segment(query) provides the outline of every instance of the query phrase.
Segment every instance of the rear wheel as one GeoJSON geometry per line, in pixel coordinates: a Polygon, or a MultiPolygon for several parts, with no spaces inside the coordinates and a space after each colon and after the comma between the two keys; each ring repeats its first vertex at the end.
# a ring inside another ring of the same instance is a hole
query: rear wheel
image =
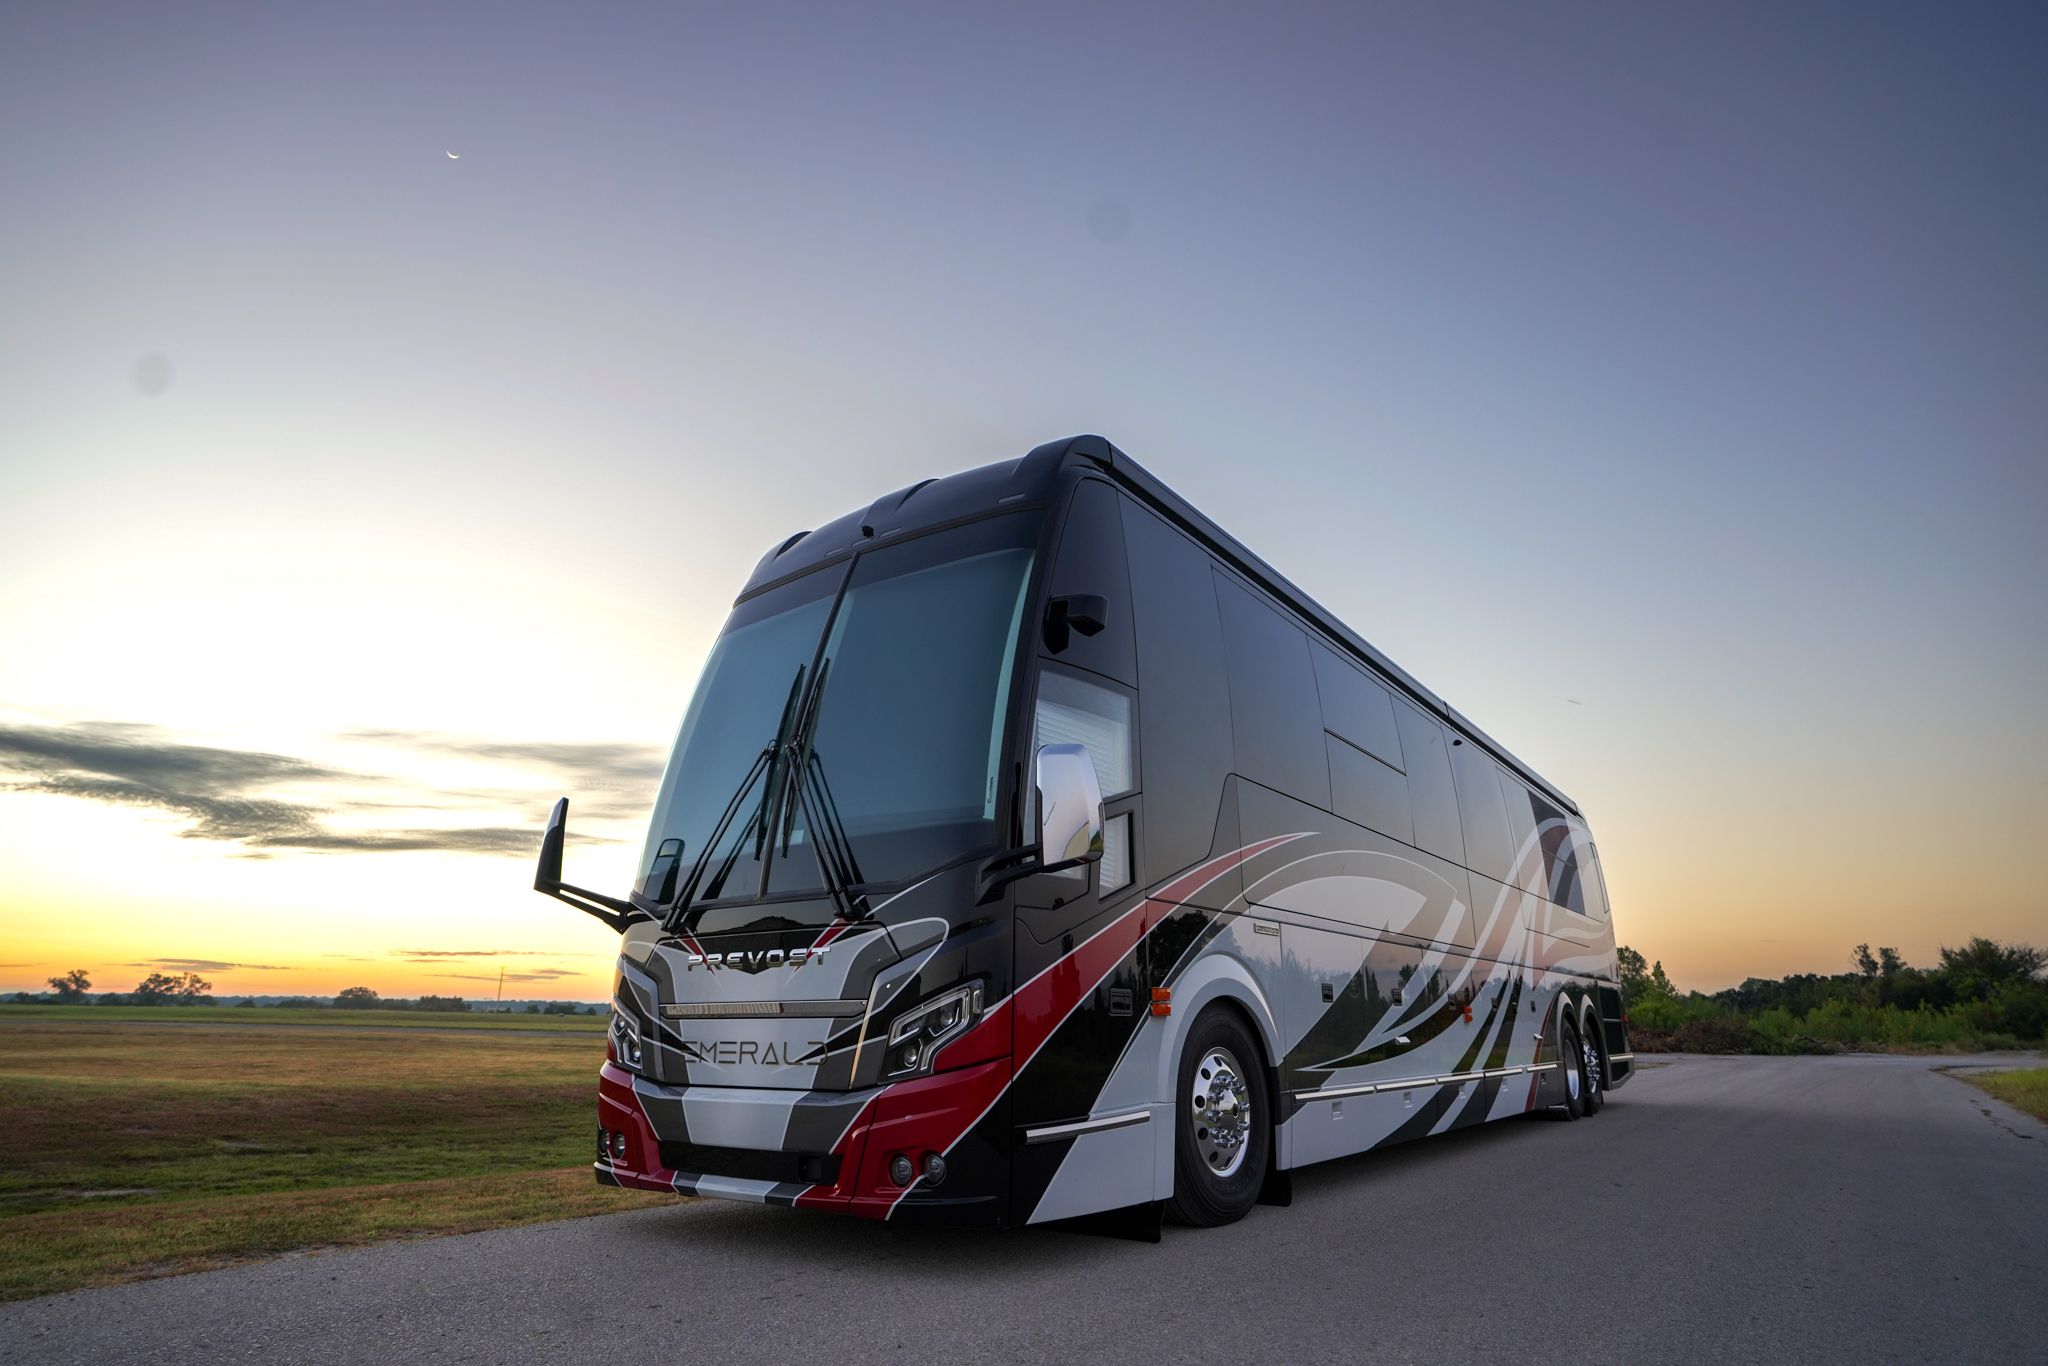
{"type": "Polygon", "coordinates": [[[1178,1222],[1204,1228],[1240,1219],[1256,1201],[1266,1174],[1271,1148],[1270,1103],[1259,1044],[1238,1016],[1225,1008],[1212,1007],[1197,1017],[1184,1042],[1177,1086],[1175,1189],[1167,1211],[1178,1222]]]}
{"type": "Polygon", "coordinates": [[[1580,1049],[1585,1076],[1584,1113],[1588,1116],[1596,1115],[1604,1108],[1605,1098],[1604,1070],[1594,1038],[1589,1032],[1581,1035],[1580,1049]]]}
{"type": "Polygon", "coordinates": [[[1569,1020],[1562,1025],[1558,1055],[1558,1066],[1565,1083],[1563,1108],[1567,1119],[1576,1120],[1586,1114],[1585,1101],[1588,1084],[1585,1070],[1584,1055],[1576,1028],[1569,1020]]]}

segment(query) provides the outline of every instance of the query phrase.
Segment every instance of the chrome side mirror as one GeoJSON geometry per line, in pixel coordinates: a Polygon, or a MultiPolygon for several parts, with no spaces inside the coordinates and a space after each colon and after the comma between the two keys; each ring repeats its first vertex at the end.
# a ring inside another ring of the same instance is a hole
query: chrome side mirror
{"type": "Polygon", "coordinates": [[[1035,755],[1035,779],[1038,792],[1040,871],[1057,871],[1093,862],[1101,858],[1104,845],[1104,825],[1100,788],[1092,761],[1084,745],[1069,743],[1042,746],[1035,755]]]}

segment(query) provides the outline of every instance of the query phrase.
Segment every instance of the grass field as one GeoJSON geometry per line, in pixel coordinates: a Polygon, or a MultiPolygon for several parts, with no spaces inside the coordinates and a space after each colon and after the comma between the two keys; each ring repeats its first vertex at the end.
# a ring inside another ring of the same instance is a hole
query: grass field
{"type": "Polygon", "coordinates": [[[0,1027],[20,1022],[134,1023],[188,1025],[205,1023],[247,1025],[379,1026],[408,1029],[435,1028],[541,1030],[590,1033],[602,1031],[609,1020],[603,1016],[557,1016],[468,1012],[353,1011],[324,1008],[247,1008],[214,1006],[156,1007],[81,1005],[72,1006],[0,1004],[0,1027]]]}
{"type": "Polygon", "coordinates": [[[2048,1123],[2048,1067],[2023,1070],[1965,1074],[1964,1079],[1994,1096],[2048,1123]]]}
{"type": "MultiPolygon", "coordinates": [[[[595,1128],[595,1073],[604,1053],[597,1020],[559,1020],[545,1033],[450,1032],[440,1021],[483,1018],[375,1013],[368,1022],[401,1026],[378,1030],[241,1022],[273,1014],[315,1014],[332,1027],[333,1013],[219,1010],[233,1022],[152,1023],[196,1017],[206,1008],[140,1011],[142,1021],[124,1020],[118,1007],[30,1008],[0,1017],[0,1300],[214,1266],[251,1257],[400,1236],[463,1231],[627,1208],[661,1199],[597,1186],[588,1169],[595,1128]]],[[[509,1017],[545,1029],[548,1017],[509,1017]]]]}

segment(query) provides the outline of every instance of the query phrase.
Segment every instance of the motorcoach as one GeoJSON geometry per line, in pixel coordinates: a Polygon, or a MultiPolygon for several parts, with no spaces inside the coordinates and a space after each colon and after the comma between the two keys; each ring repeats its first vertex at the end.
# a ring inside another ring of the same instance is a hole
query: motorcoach
{"type": "Polygon", "coordinates": [[[535,883],[623,934],[595,1129],[597,1179],[613,1184],[928,1222],[1019,1225],[1097,1216],[1152,1237],[1162,1214],[1196,1226],[1231,1222],[1260,1200],[1285,1204],[1292,1168],[1533,1110],[1592,1116],[1632,1071],[1600,855],[1577,805],[1108,442],[1088,435],[1041,446],[1019,459],[913,485],[771,548],[755,567],[706,661],[658,793],[635,886],[622,898],[562,882],[567,800],[555,805],[535,883]]]}

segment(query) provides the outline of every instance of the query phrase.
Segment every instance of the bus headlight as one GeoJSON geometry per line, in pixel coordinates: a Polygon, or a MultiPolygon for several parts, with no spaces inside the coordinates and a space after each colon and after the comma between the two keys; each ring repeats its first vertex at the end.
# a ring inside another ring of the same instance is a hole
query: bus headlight
{"type": "Polygon", "coordinates": [[[612,1050],[615,1060],[622,1066],[637,1072],[642,1069],[642,1041],[637,1025],[614,1004],[610,1029],[612,1050]]]}
{"type": "Polygon", "coordinates": [[[936,1053],[945,1044],[966,1031],[981,1015],[984,998],[983,983],[975,982],[946,991],[899,1018],[891,1028],[883,1066],[886,1078],[897,1079],[929,1073],[936,1053]]]}

